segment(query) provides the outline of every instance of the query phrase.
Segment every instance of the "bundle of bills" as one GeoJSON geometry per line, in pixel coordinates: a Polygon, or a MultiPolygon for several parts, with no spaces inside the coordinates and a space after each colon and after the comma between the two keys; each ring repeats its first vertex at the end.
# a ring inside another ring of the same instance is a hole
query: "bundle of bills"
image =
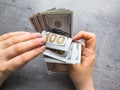
{"type": "Polygon", "coordinates": [[[58,9],[52,8],[54,9],[51,9],[47,11],[40,13],[35,14],[33,15],[29,18],[33,26],[36,31],[42,33],[43,30],[45,30],[55,33],[67,36],[67,37],[71,37],[72,35],[72,21],[73,13],[69,10],[62,9],[58,9]]]}
{"type": "Polygon", "coordinates": [[[35,14],[29,18],[33,26],[36,31],[42,33],[42,37],[46,39],[46,48],[47,48],[43,54],[44,54],[44,60],[49,63],[56,63],[69,64],[73,64],[80,63],[81,57],[81,43],[79,42],[74,42],[71,37],[72,35],[72,17],[73,13],[69,10],[63,9],[58,9],[52,8],[54,9],[51,9],[42,13],[39,13],[35,14]]]}
{"type": "Polygon", "coordinates": [[[47,62],[62,63],[73,64],[80,63],[81,53],[81,43],[79,42],[73,42],[73,41],[72,39],[65,36],[56,34],[54,33],[43,31],[42,33],[42,37],[46,39],[47,41],[46,46],[47,48],[43,54],[49,57],[50,58],[45,58],[46,63],[47,62]]]}

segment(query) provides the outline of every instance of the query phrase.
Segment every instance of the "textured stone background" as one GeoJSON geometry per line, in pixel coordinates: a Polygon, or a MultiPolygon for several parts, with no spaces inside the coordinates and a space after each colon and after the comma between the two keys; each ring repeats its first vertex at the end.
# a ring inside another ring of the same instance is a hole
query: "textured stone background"
{"type": "MultiPolygon", "coordinates": [[[[71,9],[74,13],[74,29],[73,34],[75,34],[81,30],[82,29],[86,29],[87,31],[95,33],[97,36],[97,51],[96,49],[97,55],[95,69],[93,79],[94,77],[95,89],[96,90],[120,90],[120,39],[119,41],[120,33],[120,0],[0,0],[0,33],[1,35],[8,32],[13,31],[25,30],[28,31],[32,32],[34,31],[28,19],[28,17],[35,13],[49,9],[54,7],[71,9]]],[[[0,90],[74,90],[74,88],[70,80],[67,75],[48,75],[46,69],[47,71],[45,64],[42,60],[42,55],[33,60],[20,70],[10,76],[5,82],[0,90]]]]}

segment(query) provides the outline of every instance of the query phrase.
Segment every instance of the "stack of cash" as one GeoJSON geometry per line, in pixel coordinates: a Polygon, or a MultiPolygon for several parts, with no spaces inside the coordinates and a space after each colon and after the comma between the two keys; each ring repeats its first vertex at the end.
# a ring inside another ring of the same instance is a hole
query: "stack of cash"
{"type": "Polygon", "coordinates": [[[35,14],[33,15],[29,18],[33,26],[36,31],[42,33],[42,37],[46,39],[46,49],[44,53],[44,60],[49,63],[56,63],[69,64],[73,64],[80,63],[81,57],[81,43],[76,41],[76,42],[71,38],[72,34],[72,23],[73,15],[72,11],[64,9],[56,9],[54,8],[47,11],[40,13],[35,14]]]}
{"type": "Polygon", "coordinates": [[[45,31],[42,32],[42,37],[46,39],[47,41],[46,46],[47,48],[43,54],[47,56],[49,56],[45,58],[46,63],[47,62],[62,63],[73,64],[80,63],[80,59],[81,55],[80,50],[81,52],[81,44],[78,42],[73,42],[72,38],[69,38],[65,36],[49,32],[45,31]]]}

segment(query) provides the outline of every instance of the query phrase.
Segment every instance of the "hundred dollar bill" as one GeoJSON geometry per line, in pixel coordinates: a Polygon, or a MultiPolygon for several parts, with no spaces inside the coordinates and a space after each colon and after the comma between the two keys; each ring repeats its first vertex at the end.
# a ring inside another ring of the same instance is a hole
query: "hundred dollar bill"
{"type": "Polygon", "coordinates": [[[73,15],[72,11],[64,9],[60,9],[52,8],[54,9],[47,10],[47,11],[35,14],[30,17],[29,18],[29,19],[33,26],[35,30],[36,31],[42,33],[43,30],[49,31],[55,33],[67,36],[67,37],[71,37],[72,35],[72,24],[73,20],[71,19],[73,19],[73,15]]]}
{"type": "Polygon", "coordinates": [[[43,31],[42,33],[42,37],[46,39],[47,43],[46,41],[46,47],[60,50],[64,51],[68,51],[73,39],[69,38],[65,36],[56,34],[54,33],[43,31]]]}
{"type": "Polygon", "coordinates": [[[46,30],[53,29],[61,30],[70,34],[71,37],[72,35],[72,18],[73,20],[72,16],[73,14],[70,10],[60,9],[51,9],[53,10],[49,10],[42,13],[42,18],[43,16],[44,23],[46,27],[46,30]]]}
{"type": "Polygon", "coordinates": [[[49,61],[57,63],[62,63],[73,64],[80,63],[81,57],[81,43],[76,42],[72,42],[71,47],[70,45],[69,51],[64,53],[61,55],[56,53],[49,50],[45,50],[45,52],[43,54],[52,58],[50,59],[52,60],[46,59],[46,62],[51,62],[49,61]]]}
{"type": "Polygon", "coordinates": [[[45,62],[50,63],[56,63],[65,64],[65,62],[58,60],[54,58],[50,57],[46,55],[45,54],[44,60],[45,62]]]}

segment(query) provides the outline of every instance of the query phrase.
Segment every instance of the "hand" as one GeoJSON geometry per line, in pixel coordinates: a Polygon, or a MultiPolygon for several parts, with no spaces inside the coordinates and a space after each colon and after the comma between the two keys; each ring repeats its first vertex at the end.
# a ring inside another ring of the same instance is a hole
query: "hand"
{"type": "Polygon", "coordinates": [[[32,33],[22,31],[18,32],[13,32],[0,36],[0,86],[7,77],[11,73],[19,69],[29,62],[32,59],[43,52],[45,49],[45,41],[42,37],[41,39],[41,34],[39,33],[32,33]]]}
{"type": "Polygon", "coordinates": [[[96,42],[96,38],[95,34],[83,31],[80,32],[72,38],[75,40],[77,40],[84,39],[85,41],[85,45],[82,49],[81,64],[70,65],[69,68],[69,73],[70,77],[73,82],[75,86],[76,90],[94,90],[93,81],[92,82],[92,77],[94,66],[96,53],[95,52],[96,42]]]}

